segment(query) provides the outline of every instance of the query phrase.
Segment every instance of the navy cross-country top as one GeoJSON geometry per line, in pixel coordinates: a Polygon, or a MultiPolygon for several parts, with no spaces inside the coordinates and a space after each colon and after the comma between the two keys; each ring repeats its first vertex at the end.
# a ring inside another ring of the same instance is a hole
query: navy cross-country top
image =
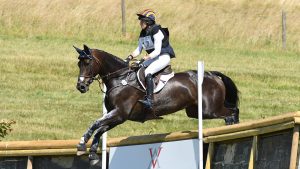
{"type": "Polygon", "coordinates": [[[154,24],[154,25],[149,26],[147,29],[143,29],[140,34],[139,39],[139,43],[137,48],[133,53],[134,57],[139,55],[143,49],[148,53],[150,58],[154,58],[162,54],[168,53],[172,59],[176,56],[175,55],[174,51],[169,42],[169,32],[167,28],[163,28],[159,25],[154,24]]]}

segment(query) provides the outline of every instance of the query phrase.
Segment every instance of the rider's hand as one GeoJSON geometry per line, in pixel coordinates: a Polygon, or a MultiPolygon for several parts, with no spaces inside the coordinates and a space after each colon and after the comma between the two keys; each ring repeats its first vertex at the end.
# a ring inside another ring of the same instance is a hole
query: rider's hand
{"type": "Polygon", "coordinates": [[[134,56],[130,55],[125,59],[126,64],[127,63],[131,62],[130,61],[131,59],[132,61],[133,57],[134,56]]]}
{"type": "Polygon", "coordinates": [[[129,58],[126,58],[125,61],[127,64],[131,61],[130,60],[129,58]]]}

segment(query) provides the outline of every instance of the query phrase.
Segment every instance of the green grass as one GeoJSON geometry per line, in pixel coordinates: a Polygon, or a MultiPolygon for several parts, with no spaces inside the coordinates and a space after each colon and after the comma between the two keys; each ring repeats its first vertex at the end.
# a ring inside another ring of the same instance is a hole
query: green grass
{"type": "MultiPolygon", "coordinates": [[[[146,7],[144,3],[137,1],[127,2],[127,36],[121,36],[120,27],[119,4],[113,4],[109,1],[89,0],[89,4],[76,1],[64,1],[62,6],[60,1],[20,1],[13,3],[7,0],[0,0],[0,36],[0,119],[14,120],[13,131],[3,140],[73,139],[79,139],[83,133],[91,123],[102,116],[102,94],[96,82],[92,84],[89,92],[85,94],[80,94],[75,87],[78,75],[77,54],[71,45],[75,45],[81,48],[84,43],[93,48],[101,49],[118,56],[124,58],[135,49],[139,28],[134,13],[140,9],[146,7]]],[[[178,58],[172,60],[172,67],[176,72],[197,68],[197,60],[204,60],[206,70],[218,70],[230,76],[236,83],[240,91],[240,117],[242,122],[255,119],[259,119],[281,114],[300,110],[300,49],[300,25],[299,20],[295,19],[299,13],[299,3],[291,6],[287,2],[284,7],[288,12],[288,49],[282,50],[280,46],[280,14],[280,6],[270,1],[263,2],[257,1],[250,2],[246,1],[240,2],[230,1],[229,6],[226,2],[204,1],[197,1],[190,3],[183,1],[175,1],[167,5],[165,1],[152,1],[147,5],[160,11],[159,18],[162,23],[170,28],[171,34],[171,41],[178,58]]],[[[197,120],[187,118],[183,110],[174,114],[165,116],[163,120],[148,121],[143,124],[129,121],[115,128],[109,132],[109,137],[125,136],[197,129],[197,120]]],[[[224,125],[223,120],[204,120],[204,128],[224,125]]]]}

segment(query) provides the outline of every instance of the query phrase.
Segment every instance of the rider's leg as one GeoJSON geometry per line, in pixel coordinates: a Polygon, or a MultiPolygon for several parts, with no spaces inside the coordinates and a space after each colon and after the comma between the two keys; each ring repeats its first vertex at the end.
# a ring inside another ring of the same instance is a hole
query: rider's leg
{"type": "Polygon", "coordinates": [[[152,109],[153,99],[153,92],[154,88],[153,79],[152,75],[156,73],[166,67],[170,62],[170,58],[169,54],[164,54],[162,55],[161,55],[156,58],[146,61],[146,66],[148,66],[145,71],[146,81],[146,93],[145,100],[139,100],[146,106],[144,107],[148,108],[152,109]]]}
{"type": "Polygon", "coordinates": [[[154,87],[152,74],[148,73],[150,74],[147,74],[146,79],[146,93],[145,100],[138,100],[145,105],[145,108],[149,109],[153,109],[153,92],[154,88],[153,90],[154,87]]]}
{"type": "Polygon", "coordinates": [[[164,68],[168,65],[170,64],[170,55],[168,54],[163,54],[159,56],[158,56],[155,58],[148,60],[143,63],[147,68],[145,70],[145,78],[149,73],[153,75],[154,74],[158,72],[164,68]]]}

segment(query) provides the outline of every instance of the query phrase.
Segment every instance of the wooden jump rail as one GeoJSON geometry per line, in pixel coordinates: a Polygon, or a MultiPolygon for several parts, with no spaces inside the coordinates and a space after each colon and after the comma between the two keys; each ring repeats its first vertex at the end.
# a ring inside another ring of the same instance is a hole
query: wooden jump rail
{"type": "MultiPolygon", "coordinates": [[[[296,124],[300,124],[300,111],[297,112],[289,113],[265,119],[242,123],[228,126],[224,126],[215,128],[204,129],[203,134],[204,142],[207,143],[226,140],[253,136],[260,135],[266,133],[284,130],[289,128],[293,128],[296,124]]],[[[0,142],[0,156],[16,156],[31,155],[35,156],[46,155],[52,155],[56,153],[61,154],[76,154],[76,145],[78,144],[78,140],[42,140],[40,141],[18,141],[0,142]]],[[[198,131],[193,130],[191,131],[185,131],[162,134],[147,135],[141,136],[137,136],[114,138],[109,139],[107,143],[107,147],[117,146],[121,146],[143,144],[181,140],[197,138],[198,136],[198,131]]],[[[86,145],[90,146],[90,142],[86,145]]]]}
{"type": "MultiPolygon", "coordinates": [[[[257,140],[259,135],[281,131],[294,128],[293,131],[293,136],[291,152],[290,167],[291,169],[296,167],[299,137],[300,111],[263,119],[228,126],[224,126],[215,128],[204,129],[203,134],[204,142],[209,143],[209,147],[206,165],[206,169],[210,169],[211,161],[213,156],[214,144],[216,142],[245,138],[252,138],[253,140],[249,165],[249,169],[254,167],[255,152],[255,148],[257,145],[257,140]]],[[[40,141],[18,141],[0,142],[0,157],[23,156],[33,156],[56,155],[76,155],[76,146],[79,140],[42,140],[40,141]]],[[[107,146],[109,147],[122,146],[153,143],[173,141],[198,138],[198,131],[194,130],[195,131],[185,131],[161,134],[115,138],[112,138],[107,141],[107,146]]],[[[87,146],[90,147],[90,141],[87,146]]]]}
{"type": "Polygon", "coordinates": [[[289,113],[269,118],[265,119],[248,122],[243,123],[235,125],[213,128],[207,129],[203,131],[204,142],[209,144],[208,152],[206,162],[206,169],[210,169],[212,166],[212,161],[214,154],[215,144],[223,141],[240,139],[245,138],[252,138],[252,143],[249,164],[247,169],[254,169],[255,167],[256,156],[257,154],[258,140],[259,136],[265,134],[278,132],[286,130],[292,130],[292,143],[290,152],[290,156],[289,169],[296,169],[297,165],[297,158],[299,139],[300,110],[297,112],[289,113]]]}
{"type": "MultiPolygon", "coordinates": [[[[39,141],[18,141],[0,142],[0,157],[7,156],[32,156],[53,155],[57,154],[62,155],[69,155],[76,154],[76,146],[79,141],[77,140],[43,140],[39,141]]],[[[147,135],[141,136],[124,137],[116,138],[109,139],[107,143],[107,147],[120,146],[131,145],[144,144],[162,142],[182,140],[194,138],[198,137],[198,131],[183,131],[181,132],[176,132],[164,134],[147,135]]],[[[87,147],[90,147],[91,143],[90,141],[87,145],[87,147]]]]}
{"type": "Polygon", "coordinates": [[[238,124],[213,128],[205,129],[203,132],[204,142],[208,143],[211,142],[221,141],[226,140],[246,137],[259,135],[263,134],[268,133],[284,130],[289,128],[293,128],[296,124],[300,124],[300,111],[297,112],[289,113],[288,113],[260,120],[251,121],[249,122],[245,122],[238,124]]]}

